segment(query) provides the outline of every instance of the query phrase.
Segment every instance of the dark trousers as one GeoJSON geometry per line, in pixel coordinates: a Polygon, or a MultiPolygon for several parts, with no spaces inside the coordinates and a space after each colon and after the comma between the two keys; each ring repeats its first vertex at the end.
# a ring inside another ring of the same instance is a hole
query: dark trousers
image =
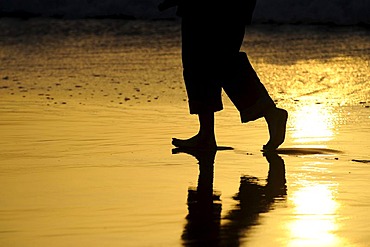
{"type": "Polygon", "coordinates": [[[209,16],[193,16],[189,15],[182,18],[182,50],[183,74],[189,101],[190,114],[200,114],[206,112],[215,112],[223,109],[221,95],[222,87],[241,114],[242,122],[247,122],[261,117],[266,109],[275,105],[255,72],[248,59],[246,53],[240,51],[244,36],[246,23],[236,16],[228,16],[226,19],[221,16],[213,18],[209,16]]]}

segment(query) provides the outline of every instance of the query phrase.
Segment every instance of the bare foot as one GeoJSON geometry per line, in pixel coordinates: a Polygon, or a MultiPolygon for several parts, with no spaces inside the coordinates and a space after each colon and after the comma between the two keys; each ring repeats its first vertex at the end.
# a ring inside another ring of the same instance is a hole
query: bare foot
{"type": "Polygon", "coordinates": [[[267,143],[267,144],[263,146],[263,150],[274,150],[278,148],[284,141],[285,140],[286,128],[286,124],[288,116],[288,112],[286,110],[278,108],[275,108],[271,110],[266,114],[265,118],[267,122],[269,131],[270,139],[267,143]]]}
{"type": "Polygon", "coordinates": [[[188,139],[181,139],[173,138],[172,140],[172,144],[177,147],[181,148],[190,149],[195,149],[210,150],[217,149],[217,146],[215,138],[209,137],[211,138],[205,138],[200,136],[202,135],[198,134],[188,139]]]}

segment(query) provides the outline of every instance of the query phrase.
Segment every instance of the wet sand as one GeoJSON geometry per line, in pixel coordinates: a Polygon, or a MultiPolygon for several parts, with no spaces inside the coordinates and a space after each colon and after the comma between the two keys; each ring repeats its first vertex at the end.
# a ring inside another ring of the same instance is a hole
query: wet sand
{"type": "Polygon", "coordinates": [[[259,151],[268,138],[266,123],[261,120],[242,125],[230,101],[224,97],[225,110],[216,114],[216,126],[218,145],[233,149],[209,153],[186,154],[172,149],[171,137],[186,138],[198,131],[196,118],[188,114],[181,74],[178,24],[163,22],[151,23],[129,22],[121,27],[117,21],[70,23],[56,20],[55,30],[39,33],[38,27],[52,25],[43,19],[24,22],[4,19],[0,21],[6,37],[1,41],[0,102],[0,246],[204,246],[211,244],[217,246],[364,246],[368,244],[370,196],[367,190],[369,185],[370,113],[368,36],[364,29],[316,27],[255,27],[249,31],[243,48],[251,50],[252,61],[278,105],[290,111],[286,141],[277,153],[265,156],[259,151]],[[283,49],[288,41],[292,47],[283,49]],[[321,45],[320,38],[328,41],[321,45]]]}

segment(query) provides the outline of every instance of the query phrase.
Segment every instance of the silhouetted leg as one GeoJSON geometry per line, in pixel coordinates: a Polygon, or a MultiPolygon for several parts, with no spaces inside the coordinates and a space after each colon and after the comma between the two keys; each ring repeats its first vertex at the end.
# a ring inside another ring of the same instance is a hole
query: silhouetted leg
{"type": "Polygon", "coordinates": [[[214,114],[213,112],[210,112],[206,113],[202,113],[198,114],[200,126],[198,134],[197,134],[191,138],[182,140],[182,139],[173,138],[172,143],[174,146],[182,148],[199,149],[216,149],[217,147],[215,136],[214,127],[214,114]]]}
{"type": "Polygon", "coordinates": [[[286,131],[286,127],[288,116],[288,114],[286,110],[278,108],[271,108],[273,109],[267,111],[264,116],[265,119],[268,125],[269,132],[270,138],[267,144],[263,145],[263,150],[267,151],[270,150],[274,150],[276,149],[284,142],[285,138],[286,131]]]}
{"type": "Polygon", "coordinates": [[[240,113],[242,123],[244,123],[255,120],[259,118],[264,117],[268,125],[270,139],[267,144],[262,147],[266,150],[271,150],[275,149],[282,144],[285,138],[287,115],[286,111],[277,107],[262,84],[244,52],[240,52],[237,57],[230,57],[231,62],[227,68],[223,88],[240,113]],[[227,75],[231,75],[230,76],[227,81],[227,75]]]}
{"type": "Polygon", "coordinates": [[[214,112],[219,111],[223,109],[221,95],[222,88],[217,75],[214,71],[214,68],[212,63],[215,59],[212,58],[214,52],[209,50],[209,40],[213,33],[212,24],[209,19],[202,16],[185,16],[182,21],[182,60],[184,69],[183,73],[188,99],[190,114],[197,114],[199,119],[199,133],[192,137],[184,140],[173,138],[172,144],[181,148],[212,149],[217,149],[214,130],[214,112]]]}

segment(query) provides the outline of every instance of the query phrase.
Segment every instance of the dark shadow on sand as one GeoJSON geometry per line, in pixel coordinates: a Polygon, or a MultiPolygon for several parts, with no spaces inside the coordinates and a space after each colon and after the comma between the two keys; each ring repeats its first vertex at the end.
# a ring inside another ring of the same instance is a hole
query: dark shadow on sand
{"type": "Polygon", "coordinates": [[[343,153],[342,151],[333,149],[323,148],[278,148],[275,152],[279,154],[292,155],[317,155],[334,154],[338,154],[343,153]]]}
{"type": "Polygon", "coordinates": [[[216,153],[217,151],[221,151],[234,150],[234,148],[233,147],[223,146],[217,146],[216,150],[201,150],[194,148],[176,148],[172,149],[172,154],[185,153],[193,156],[197,159],[210,154],[216,153]]]}
{"type": "Polygon", "coordinates": [[[284,161],[275,151],[264,155],[269,164],[269,171],[266,184],[262,186],[258,178],[251,176],[241,176],[239,191],[233,198],[236,202],[234,209],[227,213],[226,219],[221,219],[222,203],[220,197],[221,193],[213,190],[214,166],[214,162],[217,151],[182,150],[178,149],[174,149],[173,154],[184,153],[194,156],[197,160],[199,165],[199,174],[197,187],[188,189],[188,196],[187,200],[188,210],[187,221],[182,236],[183,246],[240,246],[242,238],[245,238],[248,230],[251,226],[258,224],[259,214],[269,211],[276,200],[284,200],[287,192],[286,185],[284,161]],[[221,225],[221,220],[225,220],[225,224],[221,225]]]}

